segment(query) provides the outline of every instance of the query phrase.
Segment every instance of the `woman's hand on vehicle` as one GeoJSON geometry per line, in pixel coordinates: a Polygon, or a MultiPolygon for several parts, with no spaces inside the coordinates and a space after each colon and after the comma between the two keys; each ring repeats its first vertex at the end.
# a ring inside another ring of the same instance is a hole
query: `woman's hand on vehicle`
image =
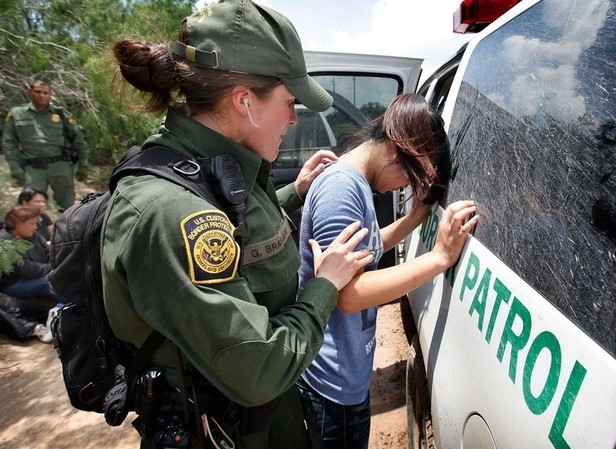
{"type": "Polygon", "coordinates": [[[324,150],[319,150],[308,159],[304,164],[295,182],[295,187],[296,191],[300,197],[304,198],[312,182],[324,169],[326,165],[338,159],[336,155],[332,151],[324,150]]]}
{"type": "Polygon", "coordinates": [[[476,207],[474,201],[460,201],[450,204],[444,212],[439,225],[438,232],[435,245],[432,251],[442,257],[444,262],[447,267],[454,265],[458,260],[467,238],[478,222],[480,216],[474,215],[476,212],[476,207]]]}
{"type": "Polygon", "coordinates": [[[361,223],[355,222],[345,228],[336,238],[325,251],[322,251],[318,243],[314,240],[309,240],[314,256],[314,271],[316,277],[322,277],[327,279],[335,285],[339,291],[348,283],[357,272],[373,260],[374,255],[366,249],[358,251],[354,251],[355,248],[368,233],[368,228],[359,229],[361,223]]]}

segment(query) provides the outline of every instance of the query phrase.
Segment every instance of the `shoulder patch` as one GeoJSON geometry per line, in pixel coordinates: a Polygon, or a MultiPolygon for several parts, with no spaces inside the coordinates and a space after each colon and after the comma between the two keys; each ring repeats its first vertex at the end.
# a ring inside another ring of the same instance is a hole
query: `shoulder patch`
{"type": "Polygon", "coordinates": [[[235,278],[240,258],[240,249],[233,236],[235,229],[225,214],[217,209],[201,211],[188,216],[181,221],[181,230],[185,244],[188,260],[189,274],[192,282],[196,284],[210,284],[223,282],[235,278]]]}

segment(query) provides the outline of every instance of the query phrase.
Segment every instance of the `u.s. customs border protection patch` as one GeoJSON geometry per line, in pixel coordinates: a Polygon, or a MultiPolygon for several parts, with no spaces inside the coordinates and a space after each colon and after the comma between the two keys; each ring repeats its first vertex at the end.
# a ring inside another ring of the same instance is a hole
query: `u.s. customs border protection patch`
{"type": "Polygon", "coordinates": [[[235,228],[224,213],[214,209],[201,211],[190,215],[182,220],[181,227],[187,253],[190,279],[195,284],[208,284],[224,282],[235,277],[240,259],[240,249],[233,236],[235,228]]]}

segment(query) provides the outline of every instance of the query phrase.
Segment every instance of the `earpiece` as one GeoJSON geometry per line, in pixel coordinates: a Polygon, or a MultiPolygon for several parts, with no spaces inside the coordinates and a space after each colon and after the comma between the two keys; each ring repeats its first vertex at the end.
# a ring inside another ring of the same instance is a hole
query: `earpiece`
{"type": "Polygon", "coordinates": [[[250,104],[248,97],[242,97],[241,101],[246,108],[247,110],[249,120],[253,127],[258,128],[262,127],[257,123],[253,119],[249,108],[250,104]]]}

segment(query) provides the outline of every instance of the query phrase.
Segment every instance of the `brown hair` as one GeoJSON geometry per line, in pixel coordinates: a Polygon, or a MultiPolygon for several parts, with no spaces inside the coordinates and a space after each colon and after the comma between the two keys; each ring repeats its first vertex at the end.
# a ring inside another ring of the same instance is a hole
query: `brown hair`
{"type": "MultiPolygon", "coordinates": [[[[174,107],[188,115],[214,110],[219,101],[230,93],[235,86],[242,85],[247,87],[260,97],[265,99],[274,88],[283,83],[279,78],[238,73],[198,67],[189,61],[174,54],[168,44],[147,42],[128,37],[119,40],[112,46],[112,52],[120,73],[124,80],[143,93],[145,103],[140,109],[145,112],[162,113],[169,107],[174,107]]],[[[177,40],[189,45],[185,21],[180,28],[177,40]]]]}
{"type": "Polygon", "coordinates": [[[37,210],[26,206],[18,206],[11,209],[5,214],[4,221],[1,225],[9,232],[13,230],[18,224],[23,223],[32,218],[37,218],[39,214],[37,210]]]}
{"type": "Polygon", "coordinates": [[[384,114],[371,121],[367,126],[359,130],[349,142],[353,147],[366,141],[370,140],[381,143],[392,142],[396,145],[399,158],[411,186],[413,199],[426,203],[438,200],[446,188],[441,184],[447,180],[441,180],[441,171],[449,172],[447,164],[440,162],[445,158],[448,164],[449,144],[442,119],[423,97],[417,94],[408,93],[399,95],[391,102],[384,114]],[[437,159],[442,167],[437,171],[437,159]],[[441,191],[437,193],[440,185],[441,191]]]}

